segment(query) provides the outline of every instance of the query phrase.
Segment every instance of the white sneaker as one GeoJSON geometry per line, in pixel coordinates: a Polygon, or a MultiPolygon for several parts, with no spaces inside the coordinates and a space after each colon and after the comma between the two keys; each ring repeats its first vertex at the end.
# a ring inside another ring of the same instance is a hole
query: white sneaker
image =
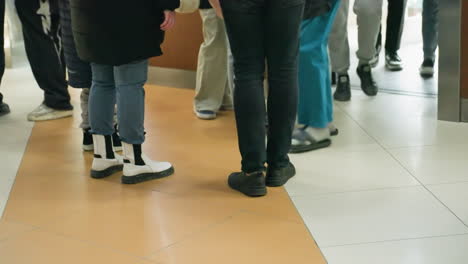
{"type": "Polygon", "coordinates": [[[124,166],[123,170],[122,183],[127,184],[134,184],[154,179],[157,179],[169,176],[174,173],[174,169],[171,163],[165,162],[154,161],[148,158],[146,155],[142,154],[141,145],[135,145],[129,144],[122,142],[124,153],[124,166]]]}
{"type": "Polygon", "coordinates": [[[49,107],[44,104],[42,104],[39,106],[30,113],[29,113],[27,117],[28,121],[40,121],[53,120],[72,116],[73,112],[73,110],[59,110],[53,109],[49,107]]]}
{"type": "Polygon", "coordinates": [[[117,172],[122,171],[123,167],[123,157],[115,153],[112,142],[112,136],[94,135],[93,134],[94,153],[94,157],[91,172],[91,177],[94,178],[99,179],[107,177],[117,172]]]}
{"type": "Polygon", "coordinates": [[[195,108],[194,107],[194,111],[196,115],[199,119],[206,120],[212,120],[217,118],[217,113],[215,111],[207,110],[198,110],[195,108]]]}

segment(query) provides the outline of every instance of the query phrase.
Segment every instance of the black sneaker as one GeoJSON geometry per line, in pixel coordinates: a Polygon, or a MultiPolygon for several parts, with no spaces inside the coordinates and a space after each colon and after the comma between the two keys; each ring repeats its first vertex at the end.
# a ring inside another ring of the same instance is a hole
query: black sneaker
{"type": "Polygon", "coordinates": [[[338,75],[338,81],[336,90],[334,94],[334,99],[337,101],[349,101],[351,98],[350,79],[348,74],[338,75]]]}
{"type": "Polygon", "coordinates": [[[236,173],[232,173],[228,179],[228,183],[231,188],[251,197],[257,197],[266,196],[267,192],[264,172],[259,172],[248,174],[241,172],[236,173]]]}
{"type": "Polygon", "coordinates": [[[391,71],[400,71],[404,68],[403,67],[401,59],[396,52],[390,52],[386,54],[386,68],[391,71]]]}
{"type": "Polygon", "coordinates": [[[374,80],[373,81],[371,66],[369,65],[362,65],[357,68],[357,73],[360,78],[361,82],[361,88],[365,94],[369,96],[373,96],[377,95],[378,91],[378,88],[374,80]]]}
{"type": "Polygon", "coordinates": [[[83,130],[83,150],[86,151],[90,151],[94,150],[93,139],[91,132],[90,134],[90,129],[87,129],[83,130]]]}
{"type": "Polygon", "coordinates": [[[287,183],[290,179],[296,175],[296,170],[293,164],[289,163],[286,167],[280,168],[268,168],[267,172],[266,181],[266,185],[270,187],[278,187],[282,186],[287,183]]]}
{"type": "Polygon", "coordinates": [[[435,61],[432,59],[428,58],[427,60],[426,58],[420,68],[420,73],[421,77],[426,78],[432,78],[434,75],[434,69],[435,61]]]}

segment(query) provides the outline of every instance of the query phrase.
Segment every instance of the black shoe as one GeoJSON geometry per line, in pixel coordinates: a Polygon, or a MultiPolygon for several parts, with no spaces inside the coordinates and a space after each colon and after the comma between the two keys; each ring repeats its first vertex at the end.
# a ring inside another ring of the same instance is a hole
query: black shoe
{"type": "Polygon", "coordinates": [[[331,74],[331,84],[332,86],[337,84],[337,73],[333,72],[331,74]]]}
{"type": "Polygon", "coordinates": [[[266,181],[266,185],[270,187],[278,187],[282,186],[287,183],[290,179],[296,175],[296,170],[293,164],[289,163],[286,167],[280,168],[268,168],[267,172],[266,181]]]}
{"type": "Polygon", "coordinates": [[[9,104],[4,103],[0,103],[0,116],[6,115],[6,114],[10,113],[10,109],[8,105],[9,104]]]}
{"type": "Polygon", "coordinates": [[[0,116],[6,115],[6,114],[10,113],[10,109],[8,105],[9,104],[4,103],[3,100],[3,96],[0,92],[0,116]]]}
{"type": "Polygon", "coordinates": [[[426,78],[432,78],[434,75],[434,69],[435,61],[432,59],[428,58],[424,60],[424,61],[420,68],[420,73],[421,77],[426,78]]]}
{"type": "Polygon", "coordinates": [[[258,172],[247,175],[246,173],[242,172],[237,172],[239,173],[234,173],[229,176],[228,183],[231,188],[251,197],[255,197],[266,196],[267,192],[264,173],[262,172],[258,172]]]}
{"type": "Polygon", "coordinates": [[[403,67],[401,59],[396,52],[390,52],[386,54],[386,68],[391,71],[400,71],[404,68],[403,67]]]}
{"type": "Polygon", "coordinates": [[[122,143],[120,137],[118,133],[118,127],[119,126],[115,125],[115,131],[112,136],[113,146],[114,146],[114,150],[118,152],[118,151],[122,151],[122,143]]]}
{"type": "Polygon", "coordinates": [[[82,147],[84,151],[91,151],[94,149],[93,140],[92,134],[90,133],[90,129],[86,129],[84,130],[83,131],[83,142],[82,147]]]}
{"type": "Polygon", "coordinates": [[[336,90],[334,94],[334,99],[337,101],[349,101],[351,98],[350,79],[348,74],[338,75],[338,81],[336,90]]]}
{"type": "Polygon", "coordinates": [[[378,88],[376,84],[373,79],[372,74],[371,66],[369,65],[362,65],[357,68],[357,73],[361,80],[361,88],[365,94],[369,96],[373,96],[377,95],[378,91],[378,88]]]}

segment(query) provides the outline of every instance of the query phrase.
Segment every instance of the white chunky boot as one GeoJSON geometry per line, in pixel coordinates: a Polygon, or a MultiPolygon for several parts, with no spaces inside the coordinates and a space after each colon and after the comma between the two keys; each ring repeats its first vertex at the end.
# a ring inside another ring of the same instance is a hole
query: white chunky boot
{"type": "Polygon", "coordinates": [[[160,162],[151,160],[147,156],[142,153],[142,149],[141,145],[134,145],[122,142],[124,155],[124,166],[122,179],[122,183],[127,184],[134,184],[154,179],[157,179],[169,176],[174,173],[174,169],[170,162],[160,162]]]}
{"type": "Polygon", "coordinates": [[[122,171],[123,167],[123,158],[115,153],[112,141],[112,136],[93,135],[94,157],[91,172],[91,177],[98,179],[107,177],[117,172],[122,171]]]}

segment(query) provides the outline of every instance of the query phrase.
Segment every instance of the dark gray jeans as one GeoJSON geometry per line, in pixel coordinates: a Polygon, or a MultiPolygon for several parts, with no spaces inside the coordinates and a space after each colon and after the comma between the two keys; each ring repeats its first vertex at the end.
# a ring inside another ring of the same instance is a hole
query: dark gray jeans
{"type": "Polygon", "coordinates": [[[89,101],[89,117],[92,133],[102,135],[112,135],[114,132],[114,107],[117,102],[117,116],[119,127],[119,133],[122,141],[129,144],[141,144],[145,141],[144,124],[145,92],[143,87],[147,80],[148,68],[148,60],[145,60],[119,66],[92,64],[92,86],[89,101]]]}
{"type": "Polygon", "coordinates": [[[438,44],[438,32],[439,20],[438,16],[439,10],[439,0],[424,0],[423,7],[423,26],[422,30],[423,34],[423,41],[424,59],[435,59],[435,55],[438,44]]]}
{"type": "Polygon", "coordinates": [[[304,0],[221,0],[228,34],[234,59],[235,84],[234,97],[234,102],[240,150],[242,157],[242,170],[247,173],[265,170],[265,161],[272,167],[285,167],[289,161],[288,155],[291,145],[291,139],[297,111],[298,75],[297,69],[300,28],[304,6],[304,0]],[[263,84],[265,68],[267,61],[269,90],[268,97],[268,116],[269,120],[268,147],[265,146],[265,140],[266,130],[264,121],[266,108],[263,84]]]}

